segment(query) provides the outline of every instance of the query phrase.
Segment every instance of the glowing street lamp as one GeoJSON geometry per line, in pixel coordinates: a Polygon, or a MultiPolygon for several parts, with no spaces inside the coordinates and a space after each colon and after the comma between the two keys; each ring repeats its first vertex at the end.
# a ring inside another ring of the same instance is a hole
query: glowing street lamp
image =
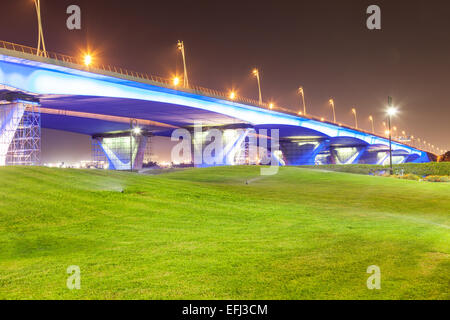
{"type": "MultiPolygon", "coordinates": [[[[303,87],[299,87],[298,92],[301,95],[302,99],[303,109],[303,113],[306,117],[306,107],[304,93],[303,87]]],[[[301,112],[298,113],[301,115],[301,112]]]]}
{"type": "Polygon", "coordinates": [[[336,123],[335,107],[334,101],[333,99],[329,99],[329,103],[332,108],[333,114],[333,122],[336,123]]]}
{"type": "Polygon", "coordinates": [[[271,103],[269,105],[269,109],[273,109],[274,105],[275,104],[271,103]]]}
{"type": "Polygon", "coordinates": [[[374,126],[374,122],[373,117],[371,114],[369,117],[369,121],[371,122],[372,132],[373,133],[375,133],[374,126]]]}
{"type": "Polygon", "coordinates": [[[85,54],[83,60],[84,63],[86,67],[89,67],[92,63],[92,56],[89,54],[85,54]]]}
{"type": "Polygon", "coordinates": [[[352,108],[352,112],[354,116],[355,120],[355,128],[358,129],[357,115],[356,110],[355,108],[352,108]]]}
{"type": "Polygon", "coordinates": [[[236,98],[236,93],[233,91],[231,91],[229,95],[229,97],[232,101],[233,100],[236,98]]]}
{"type": "Polygon", "coordinates": [[[133,127],[133,134],[136,135],[140,135],[142,131],[143,130],[139,127],[135,127],[134,129],[133,127]]]}
{"type": "Polygon", "coordinates": [[[389,150],[390,168],[390,172],[391,176],[393,174],[392,157],[392,145],[391,126],[391,118],[396,115],[397,111],[397,109],[396,108],[392,106],[392,97],[388,96],[388,110],[387,108],[388,121],[389,133],[388,131],[389,137],[389,150]]]}
{"type": "Polygon", "coordinates": [[[179,77],[174,77],[172,81],[172,82],[174,86],[178,86],[180,82],[180,81],[179,77]]]}
{"type": "Polygon", "coordinates": [[[259,104],[262,105],[262,98],[260,82],[259,70],[255,68],[252,72],[255,77],[256,77],[258,86],[259,94],[259,104]]]}

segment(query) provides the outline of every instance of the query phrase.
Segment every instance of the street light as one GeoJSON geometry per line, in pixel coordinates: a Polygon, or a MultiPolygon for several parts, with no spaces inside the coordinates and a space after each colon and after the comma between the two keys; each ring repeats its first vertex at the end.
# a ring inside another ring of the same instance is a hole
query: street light
{"type": "Polygon", "coordinates": [[[92,61],[92,56],[89,54],[85,54],[84,57],[83,61],[84,61],[85,66],[89,67],[91,65],[92,61]]]}
{"type": "Polygon", "coordinates": [[[357,115],[356,110],[355,108],[352,108],[352,113],[354,114],[355,122],[355,128],[358,129],[357,115]]]}
{"type": "Polygon", "coordinates": [[[236,98],[236,93],[233,91],[231,91],[229,95],[229,97],[232,101],[233,100],[236,98]]]}
{"type": "Polygon", "coordinates": [[[252,72],[253,74],[257,79],[258,88],[259,92],[259,104],[262,105],[262,98],[260,82],[259,70],[255,68],[252,72]]]}
{"type": "Polygon", "coordinates": [[[139,126],[138,128],[138,123],[136,119],[130,119],[130,172],[134,171],[133,170],[133,135],[137,136],[141,134],[142,130],[139,126]]]}
{"type": "Polygon", "coordinates": [[[375,133],[374,126],[374,121],[372,115],[369,116],[369,121],[371,122],[372,132],[373,133],[375,133]]]}
{"type": "Polygon", "coordinates": [[[178,86],[180,82],[180,81],[179,77],[174,77],[172,81],[174,86],[178,86]]]}
{"type": "Polygon", "coordinates": [[[178,41],[177,46],[178,48],[181,52],[183,60],[184,70],[184,77],[183,79],[184,83],[184,87],[187,88],[189,87],[187,69],[186,64],[185,51],[184,42],[182,41],[178,41]]]}
{"type": "MultiPolygon", "coordinates": [[[[303,109],[303,113],[306,117],[306,107],[304,93],[303,87],[299,87],[298,91],[302,98],[303,109]]],[[[301,112],[298,113],[301,115],[301,112]]]]}
{"type": "Polygon", "coordinates": [[[37,55],[40,56],[41,54],[41,42],[42,44],[42,52],[45,57],[46,55],[46,50],[43,32],[41,15],[40,6],[40,0],[33,0],[35,5],[37,15],[38,23],[38,40],[37,55]]]}
{"type": "Polygon", "coordinates": [[[396,108],[392,106],[392,97],[388,96],[388,106],[387,113],[388,117],[389,137],[389,150],[390,168],[390,172],[391,176],[393,174],[392,157],[392,145],[391,126],[391,118],[396,115],[397,111],[397,109],[396,108]]]}
{"type": "Polygon", "coordinates": [[[273,109],[274,105],[273,103],[269,103],[269,109],[273,109]]]}
{"type": "Polygon", "coordinates": [[[333,122],[336,123],[336,119],[335,110],[334,100],[333,99],[329,99],[329,103],[332,108],[333,114],[333,122]]]}

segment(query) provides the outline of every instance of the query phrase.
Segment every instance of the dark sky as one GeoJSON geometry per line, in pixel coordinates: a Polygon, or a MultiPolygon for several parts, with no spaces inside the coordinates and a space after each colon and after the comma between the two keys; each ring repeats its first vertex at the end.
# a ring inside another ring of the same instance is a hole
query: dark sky
{"type": "MultiPolygon", "coordinates": [[[[304,86],[309,113],[330,119],[332,115],[327,102],[330,97],[334,97],[338,122],[353,124],[351,108],[357,107],[360,127],[370,129],[368,115],[374,115],[376,128],[380,131],[388,94],[392,96],[401,112],[394,123],[399,129],[431,142],[440,148],[450,150],[449,128],[450,114],[450,2],[434,0],[424,1],[399,0],[381,1],[371,0],[297,1],[183,1],[41,0],[47,50],[77,56],[87,45],[97,52],[97,59],[112,64],[165,77],[169,77],[183,66],[175,46],[178,39],[185,41],[190,81],[198,85],[225,91],[234,86],[241,95],[257,99],[256,81],[250,74],[252,67],[260,68],[264,101],[272,100],[278,105],[295,110],[300,107],[300,99],[295,90],[300,86],[304,86]],[[82,31],[69,31],[66,27],[66,7],[71,4],[79,4],[82,10],[82,31]],[[366,28],[366,7],[374,3],[381,7],[382,30],[372,31],[366,28]]],[[[36,17],[32,0],[0,0],[0,39],[36,47],[37,39],[36,17]]]]}

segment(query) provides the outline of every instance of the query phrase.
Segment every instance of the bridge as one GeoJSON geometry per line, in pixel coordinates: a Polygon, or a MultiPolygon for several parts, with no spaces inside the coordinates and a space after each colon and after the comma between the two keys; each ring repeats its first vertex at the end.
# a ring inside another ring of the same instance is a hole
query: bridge
{"type": "MultiPolygon", "coordinates": [[[[98,145],[98,151],[108,160],[110,169],[141,168],[143,160],[143,152],[148,136],[169,136],[177,127],[192,130],[194,124],[201,122],[203,126],[228,132],[225,143],[233,153],[233,158],[226,154],[226,164],[252,163],[252,159],[246,158],[245,145],[251,135],[257,134],[260,129],[279,129],[280,163],[288,165],[320,164],[337,163],[387,164],[389,159],[389,141],[385,137],[313,117],[295,114],[288,109],[276,108],[240,97],[231,99],[227,94],[197,86],[181,87],[173,84],[170,80],[105,65],[85,66],[81,60],[70,56],[48,53],[38,55],[36,49],[6,42],[0,41],[0,165],[17,164],[37,164],[40,150],[40,127],[73,132],[89,135],[98,145]],[[130,123],[143,130],[139,137],[131,132],[130,123]]],[[[427,162],[431,160],[431,154],[399,141],[392,141],[393,163],[418,162],[427,162]]]]}

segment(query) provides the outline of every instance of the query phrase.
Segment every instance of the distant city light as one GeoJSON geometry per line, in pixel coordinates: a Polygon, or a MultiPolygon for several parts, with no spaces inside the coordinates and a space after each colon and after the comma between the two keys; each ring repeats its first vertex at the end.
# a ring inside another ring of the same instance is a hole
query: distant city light
{"type": "Polygon", "coordinates": [[[270,109],[273,109],[274,105],[273,103],[270,103],[269,106],[270,109]]]}
{"type": "Polygon", "coordinates": [[[134,127],[136,128],[133,128],[133,132],[135,135],[139,135],[142,131],[142,129],[138,127],[134,127]]]}
{"type": "Polygon", "coordinates": [[[229,95],[229,98],[233,100],[236,98],[236,93],[233,91],[231,91],[229,95]]]}
{"type": "Polygon", "coordinates": [[[179,85],[180,81],[179,77],[174,77],[173,80],[173,85],[175,86],[179,85]]]}

